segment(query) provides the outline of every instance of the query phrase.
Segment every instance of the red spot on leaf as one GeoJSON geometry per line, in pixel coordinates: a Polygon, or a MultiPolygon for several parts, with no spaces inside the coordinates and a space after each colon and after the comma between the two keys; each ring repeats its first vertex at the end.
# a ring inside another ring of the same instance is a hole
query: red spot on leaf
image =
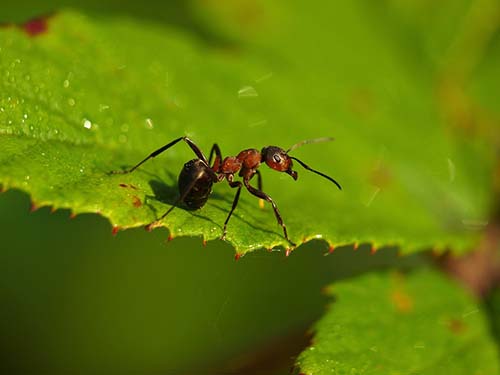
{"type": "Polygon", "coordinates": [[[236,262],[237,261],[242,257],[242,254],[238,253],[237,253],[234,258],[236,262]]]}
{"type": "Polygon", "coordinates": [[[48,26],[47,17],[40,17],[33,19],[26,22],[22,25],[23,30],[30,36],[36,36],[41,34],[47,32],[48,28],[48,26]]]}
{"type": "Polygon", "coordinates": [[[112,230],[112,235],[114,236],[118,233],[121,228],[118,226],[114,226],[112,230]]]}

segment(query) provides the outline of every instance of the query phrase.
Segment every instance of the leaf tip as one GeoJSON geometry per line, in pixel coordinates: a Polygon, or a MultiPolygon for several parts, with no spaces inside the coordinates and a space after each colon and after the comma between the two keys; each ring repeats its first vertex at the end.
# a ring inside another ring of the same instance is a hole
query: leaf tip
{"type": "Polygon", "coordinates": [[[38,210],[41,207],[39,206],[33,201],[32,200],[30,207],[30,212],[34,212],[38,210]]]}

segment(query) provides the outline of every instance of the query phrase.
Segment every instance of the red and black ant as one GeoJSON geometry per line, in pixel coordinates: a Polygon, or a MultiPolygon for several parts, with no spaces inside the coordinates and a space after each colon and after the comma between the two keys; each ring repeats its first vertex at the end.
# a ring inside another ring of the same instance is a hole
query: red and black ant
{"type": "Polygon", "coordinates": [[[333,138],[321,138],[303,141],[298,143],[286,150],[276,146],[266,146],[260,152],[256,149],[247,149],[242,151],[236,156],[230,156],[223,159],[219,146],[215,143],[212,147],[208,160],[201,150],[192,140],[185,136],[176,139],[155,151],[129,170],[110,172],[114,174],[122,174],[131,173],[148,160],[157,156],[183,139],[198,157],[187,162],[181,171],[178,179],[179,197],[173,205],[158,219],[146,226],[149,231],[159,224],[179,203],[184,202],[189,209],[198,209],[204,206],[212,190],[213,184],[227,179],[230,187],[238,189],[234,198],[231,209],[224,223],[223,234],[221,239],[225,239],[227,226],[230,218],[238,203],[241,190],[243,185],[251,194],[268,202],[272,205],[277,221],[283,229],[284,237],[292,246],[296,246],[288,237],[287,231],[277,206],[272,198],[262,191],[262,177],[258,169],[261,163],[265,162],[268,166],[274,170],[287,173],[296,181],[298,177],[297,171],[292,170],[292,159],[298,162],[302,167],[327,179],[332,182],[341,190],[341,186],[333,178],[313,169],[300,160],[289,155],[291,151],[305,144],[331,141],[333,138]],[[258,188],[251,186],[250,181],[256,174],[258,179],[258,188]],[[235,172],[243,178],[243,182],[234,180],[235,172]],[[210,167],[214,152],[215,156],[214,164],[210,167]]]}

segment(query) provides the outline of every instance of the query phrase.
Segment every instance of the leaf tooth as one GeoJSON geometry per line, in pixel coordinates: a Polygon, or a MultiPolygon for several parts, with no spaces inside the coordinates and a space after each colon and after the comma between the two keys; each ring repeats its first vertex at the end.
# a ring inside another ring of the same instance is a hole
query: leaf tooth
{"type": "Polygon", "coordinates": [[[38,210],[41,207],[33,201],[31,201],[30,210],[30,212],[34,212],[38,210]]]}
{"type": "Polygon", "coordinates": [[[117,225],[114,225],[112,229],[112,235],[114,236],[118,235],[117,234],[121,229],[121,227],[117,225]]]}

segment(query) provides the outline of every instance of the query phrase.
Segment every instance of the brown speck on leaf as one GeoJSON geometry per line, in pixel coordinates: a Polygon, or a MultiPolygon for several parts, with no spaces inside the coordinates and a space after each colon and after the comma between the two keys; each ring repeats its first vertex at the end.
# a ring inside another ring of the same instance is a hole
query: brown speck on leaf
{"type": "Polygon", "coordinates": [[[374,186],[378,187],[382,189],[387,186],[391,183],[393,178],[391,172],[388,167],[379,161],[373,168],[369,176],[369,182],[374,186]]]}
{"type": "Polygon", "coordinates": [[[408,294],[401,290],[395,290],[391,295],[391,299],[394,305],[398,311],[404,313],[408,313],[412,311],[413,309],[413,300],[408,294]]]}
{"type": "Polygon", "coordinates": [[[390,300],[396,309],[398,311],[402,313],[409,313],[413,311],[414,307],[414,301],[412,297],[405,289],[405,278],[402,274],[396,273],[393,278],[393,282],[392,291],[390,295],[390,300]]]}
{"type": "Polygon", "coordinates": [[[451,332],[452,332],[455,334],[459,334],[463,333],[466,329],[467,327],[465,323],[460,319],[454,318],[449,321],[447,325],[451,332]]]}
{"type": "Polygon", "coordinates": [[[141,202],[140,198],[134,195],[132,198],[133,202],[133,206],[137,208],[141,207],[142,206],[142,202],[141,202]]]}
{"type": "Polygon", "coordinates": [[[369,89],[363,88],[359,88],[352,91],[349,98],[349,107],[352,112],[357,115],[361,118],[366,120],[370,118],[373,114],[375,110],[375,102],[373,93],[369,89]]]}

